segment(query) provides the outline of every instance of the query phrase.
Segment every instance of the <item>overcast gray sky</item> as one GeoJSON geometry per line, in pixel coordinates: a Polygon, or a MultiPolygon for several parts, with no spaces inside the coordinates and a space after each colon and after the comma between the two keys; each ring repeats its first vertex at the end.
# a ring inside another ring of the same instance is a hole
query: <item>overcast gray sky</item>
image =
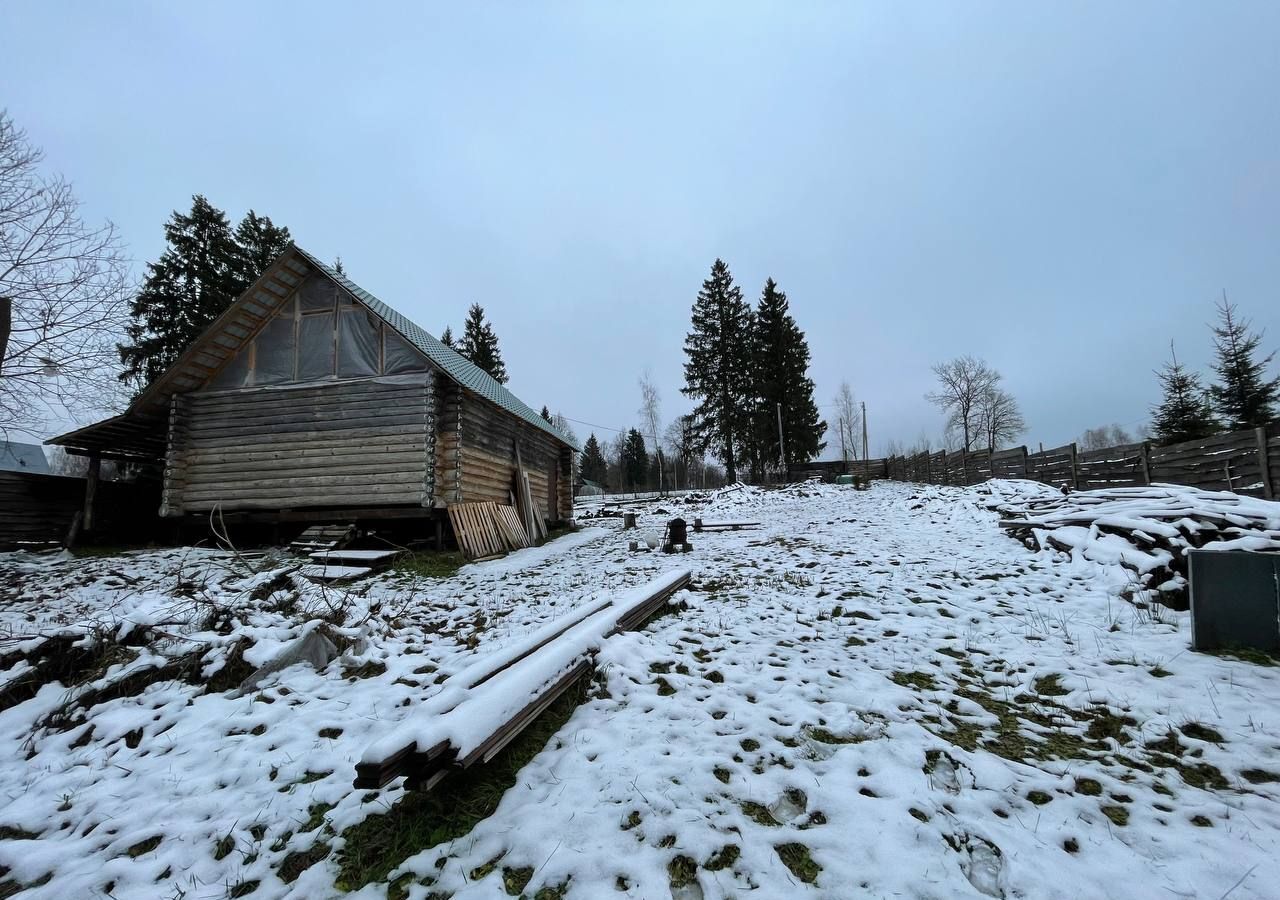
{"type": "Polygon", "coordinates": [[[1111,3],[444,4],[224,3],[6,3],[0,7],[0,102],[77,188],[90,217],[115,220],[140,268],[163,249],[162,223],[199,191],[237,220],[250,206],[289,226],[299,244],[326,259],[341,255],[351,277],[437,335],[478,300],[492,317],[517,395],[581,421],[622,428],[637,422],[638,374],[652,367],[670,417],[682,411],[682,347],[692,301],[714,258],[722,256],[753,301],[768,275],[778,280],[810,342],[819,403],[827,406],[843,378],[869,406],[873,453],[887,441],[941,433],[941,418],[924,400],[932,362],[969,352],[1000,368],[1029,420],[1028,443],[1062,444],[1100,423],[1142,424],[1158,394],[1154,374],[1173,339],[1188,364],[1207,367],[1214,300],[1223,290],[1280,344],[1280,3],[1111,3]]]}

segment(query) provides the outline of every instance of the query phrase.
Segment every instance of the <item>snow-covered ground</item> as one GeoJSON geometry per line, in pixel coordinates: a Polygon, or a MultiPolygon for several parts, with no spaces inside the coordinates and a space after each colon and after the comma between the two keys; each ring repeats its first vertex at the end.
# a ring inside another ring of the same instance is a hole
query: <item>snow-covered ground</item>
{"type": "Polygon", "coordinates": [[[1187,614],[1135,606],[1128,569],[1055,550],[1031,551],[998,529],[991,490],[878,483],[869,491],[817,486],[727,492],[698,507],[640,508],[643,527],[674,515],[761,520],[759,530],[694,534],[691,554],[629,553],[620,520],[594,520],[570,537],[436,580],[389,573],[345,589],[321,588],[289,575],[286,561],[183,549],[84,559],[0,555],[0,894],[26,884],[22,897],[330,897],[362,823],[396,808],[404,790],[352,791],[353,766],[368,746],[406,719],[442,680],[582,605],[683,565],[693,569],[696,589],[678,595],[688,608],[607,642],[595,691],[522,771],[495,811],[467,833],[408,856],[386,878],[347,895],[430,897],[855,897],[1275,897],[1280,879],[1280,669],[1189,651],[1187,614]],[[306,631],[321,630],[342,653],[324,668],[288,667],[241,693],[240,680],[306,631]],[[58,634],[62,669],[53,672],[37,647],[58,634]]]}

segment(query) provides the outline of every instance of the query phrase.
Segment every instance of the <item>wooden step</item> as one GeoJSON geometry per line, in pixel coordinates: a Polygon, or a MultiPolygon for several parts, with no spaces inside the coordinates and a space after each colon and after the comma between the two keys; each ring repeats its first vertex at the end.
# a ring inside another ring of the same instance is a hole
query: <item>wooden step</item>
{"type": "Polygon", "coordinates": [[[364,550],[354,549],[338,549],[332,550],[322,549],[309,554],[311,559],[321,564],[346,564],[376,566],[389,563],[402,552],[394,549],[388,550],[368,549],[364,550]]]}
{"type": "Polygon", "coordinates": [[[352,580],[363,577],[371,573],[373,568],[361,566],[322,565],[304,565],[298,573],[312,580],[330,583],[339,581],[352,580]]]}

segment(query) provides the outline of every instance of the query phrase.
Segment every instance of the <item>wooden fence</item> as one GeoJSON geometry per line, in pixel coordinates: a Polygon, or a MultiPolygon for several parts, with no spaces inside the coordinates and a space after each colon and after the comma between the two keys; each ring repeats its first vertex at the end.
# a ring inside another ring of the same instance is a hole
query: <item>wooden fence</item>
{"type": "Polygon", "coordinates": [[[1219,434],[1206,438],[1160,447],[1139,443],[1081,452],[1075,443],[1031,454],[1025,446],[999,451],[921,453],[908,457],[896,456],[883,461],[883,471],[872,472],[873,477],[938,484],[963,485],[976,484],[991,478],[1025,478],[1060,487],[1082,490],[1167,483],[1234,492],[1269,499],[1280,499],[1280,422],[1266,427],[1219,434]]]}
{"type": "MultiPolygon", "coordinates": [[[[74,516],[83,509],[86,478],[6,471],[0,471],[0,549],[8,549],[28,543],[63,542],[68,535],[74,516]]],[[[98,484],[95,503],[96,533],[100,540],[105,536],[122,543],[148,540],[155,537],[159,522],[158,512],[160,499],[159,484],[103,481],[98,484]]]]}

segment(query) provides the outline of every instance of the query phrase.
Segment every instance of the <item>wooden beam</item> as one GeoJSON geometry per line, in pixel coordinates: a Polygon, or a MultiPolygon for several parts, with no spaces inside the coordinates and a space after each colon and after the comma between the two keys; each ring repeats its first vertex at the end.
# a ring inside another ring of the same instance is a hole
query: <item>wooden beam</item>
{"type": "Polygon", "coordinates": [[[85,492],[82,521],[83,531],[89,535],[93,532],[95,525],[94,505],[99,481],[101,465],[101,457],[98,453],[89,457],[85,488],[85,492]]]}

